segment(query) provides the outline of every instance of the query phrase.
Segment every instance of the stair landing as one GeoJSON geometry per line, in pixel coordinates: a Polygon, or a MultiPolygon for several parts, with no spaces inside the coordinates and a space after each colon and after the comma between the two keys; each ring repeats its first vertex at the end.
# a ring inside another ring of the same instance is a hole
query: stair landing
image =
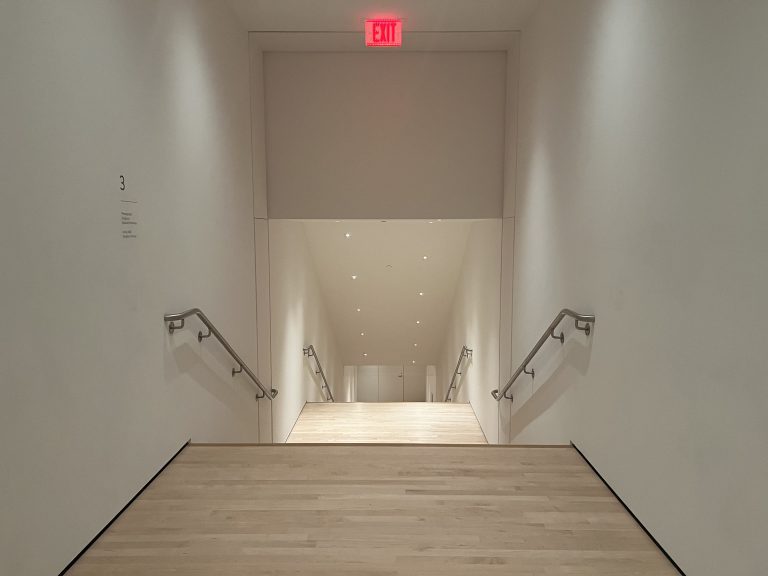
{"type": "Polygon", "coordinates": [[[488,576],[674,576],[675,569],[573,448],[534,448],[489,446],[353,445],[191,446],[184,450],[73,566],[67,576],[488,576]]]}
{"type": "Polygon", "coordinates": [[[287,443],[386,443],[457,444],[487,444],[486,440],[472,408],[469,404],[453,403],[421,403],[310,403],[306,404],[288,438],[287,443]]]}

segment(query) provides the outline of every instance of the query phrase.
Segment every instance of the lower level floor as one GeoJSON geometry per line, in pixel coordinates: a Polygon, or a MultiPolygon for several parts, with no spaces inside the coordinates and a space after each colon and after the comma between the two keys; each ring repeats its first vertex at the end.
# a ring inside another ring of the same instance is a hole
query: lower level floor
{"type": "Polygon", "coordinates": [[[463,403],[400,402],[378,403],[306,403],[288,439],[287,443],[417,443],[440,444],[486,444],[486,439],[470,404],[463,403]]]}

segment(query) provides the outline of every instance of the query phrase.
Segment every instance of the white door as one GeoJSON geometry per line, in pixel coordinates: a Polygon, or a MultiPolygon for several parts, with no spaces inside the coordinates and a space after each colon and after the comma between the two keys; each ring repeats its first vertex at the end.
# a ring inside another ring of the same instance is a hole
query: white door
{"type": "Polygon", "coordinates": [[[426,399],[426,366],[410,365],[404,366],[404,402],[424,402],[426,399]]]}
{"type": "Polygon", "coordinates": [[[357,402],[379,402],[378,377],[378,366],[357,366],[357,402]]]}
{"type": "Polygon", "coordinates": [[[426,366],[426,398],[428,402],[432,402],[439,401],[437,398],[437,373],[436,366],[432,365],[426,366]]]}
{"type": "Polygon", "coordinates": [[[402,402],[404,399],[404,379],[403,366],[379,366],[379,402],[402,402]]]}

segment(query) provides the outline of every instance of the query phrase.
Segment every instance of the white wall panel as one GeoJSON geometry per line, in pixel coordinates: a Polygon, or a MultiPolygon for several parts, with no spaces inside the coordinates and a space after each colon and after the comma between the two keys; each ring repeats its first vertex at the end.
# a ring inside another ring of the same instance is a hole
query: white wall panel
{"type": "Polygon", "coordinates": [[[266,94],[267,164],[270,218],[484,218],[501,216],[504,188],[506,80],[506,52],[290,53],[264,53],[264,71],[266,94]]]}

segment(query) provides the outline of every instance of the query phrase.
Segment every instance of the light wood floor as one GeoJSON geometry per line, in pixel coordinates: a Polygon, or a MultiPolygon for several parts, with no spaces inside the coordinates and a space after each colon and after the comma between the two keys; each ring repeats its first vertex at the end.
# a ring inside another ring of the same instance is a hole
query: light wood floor
{"type": "Polygon", "coordinates": [[[286,442],[293,443],[399,443],[464,444],[487,443],[472,408],[469,404],[420,402],[416,403],[310,403],[306,404],[286,442]]]}
{"type": "Polygon", "coordinates": [[[668,576],[677,572],[572,448],[335,445],[315,446],[191,446],[185,449],[73,567],[70,576],[200,576],[204,575],[453,576],[497,575],[514,576],[668,576]]]}

